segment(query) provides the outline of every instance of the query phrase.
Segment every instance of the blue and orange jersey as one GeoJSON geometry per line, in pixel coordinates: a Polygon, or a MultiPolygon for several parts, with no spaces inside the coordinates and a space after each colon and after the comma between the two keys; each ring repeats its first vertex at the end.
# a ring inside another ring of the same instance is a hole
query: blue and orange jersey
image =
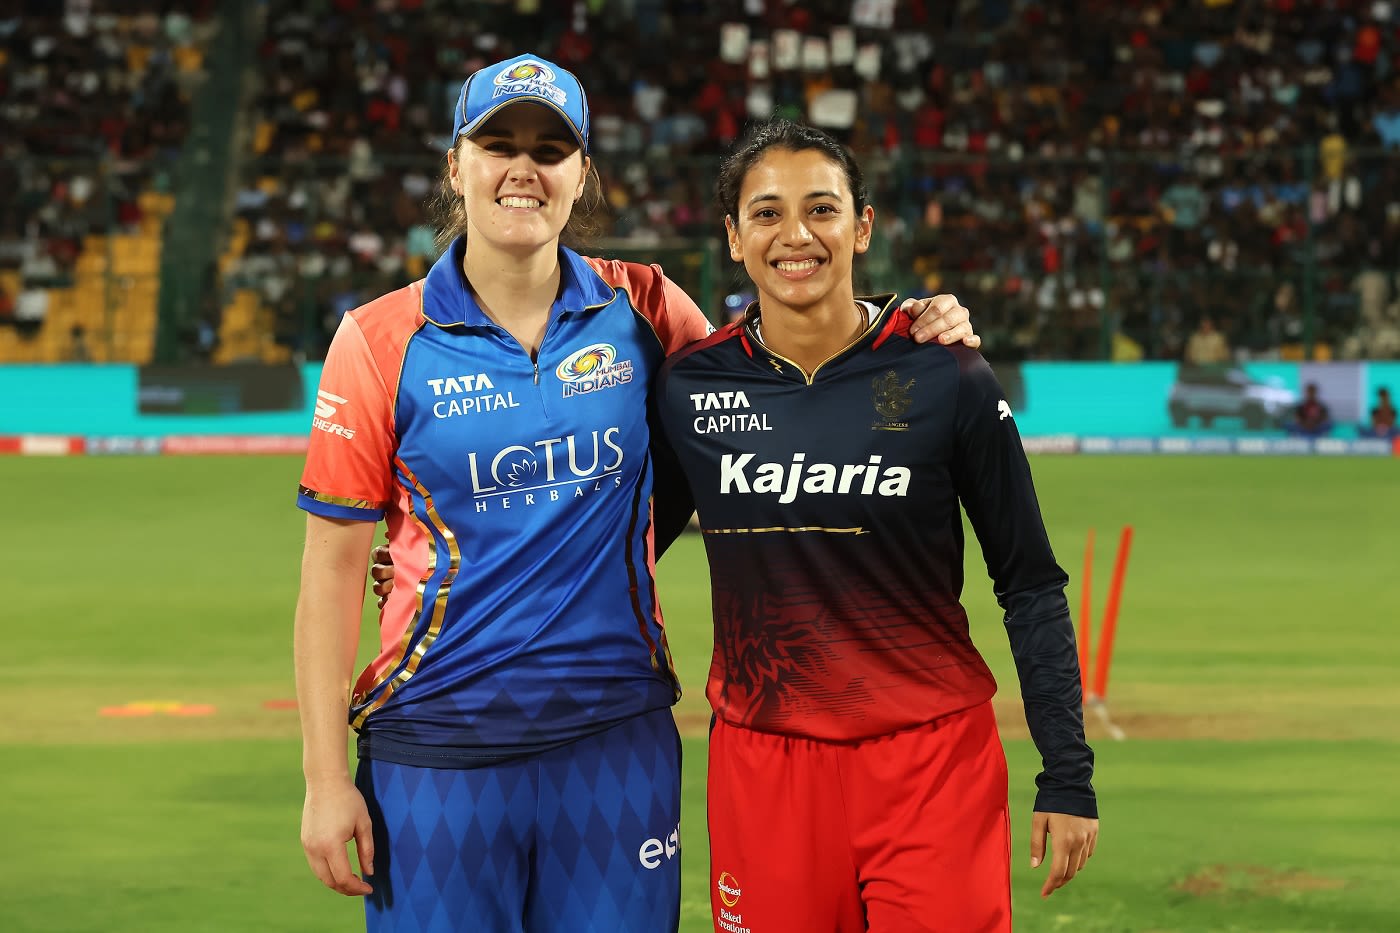
{"type": "Polygon", "coordinates": [[[1068,580],[1052,554],[1014,418],[988,363],[973,349],[915,344],[889,296],[869,305],[870,325],[853,344],[809,374],[764,346],[751,321],[735,323],[671,357],[662,368],[655,395],[661,423],[694,493],[710,564],[715,640],[707,695],[718,718],[744,728],[829,741],[852,741],[893,733],[984,703],[995,694],[994,678],[973,641],[963,604],[965,508],[982,548],[1015,655],[1031,732],[1046,761],[1038,804],[1053,811],[1094,815],[1091,752],[1084,740],[1077,654],[1064,588],[1068,580]]]}
{"type": "Polygon", "coordinates": [[[395,563],[395,588],[380,616],[380,652],[355,683],[350,712],[363,756],[420,765],[469,766],[553,747],[675,701],[678,691],[654,584],[653,471],[647,415],[647,394],[664,355],[708,333],[709,324],[694,303],[656,267],[586,258],[561,247],[561,289],[535,357],[481,311],[465,281],[461,239],[438,260],[424,279],[346,314],[325,359],[298,505],[319,516],[386,523],[395,563]]]}

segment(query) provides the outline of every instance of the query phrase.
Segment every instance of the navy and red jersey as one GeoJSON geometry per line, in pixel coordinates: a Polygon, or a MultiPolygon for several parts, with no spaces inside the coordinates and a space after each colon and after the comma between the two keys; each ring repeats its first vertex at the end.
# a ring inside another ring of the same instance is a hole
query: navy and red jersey
{"type": "Polygon", "coordinates": [[[348,718],[358,731],[361,757],[432,767],[471,767],[555,747],[674,702],[678,692],[653,579],[655,522],[647,397],[664,355],[710,332],[708,322],[690,299],[656,267],[586,258],[561,248],[561,288],[535,358],[481,310],[462,272],[464,241],[459,238],[423,279],[348,313],[337,330],[323,369],[298,504],[313,515],[387,524],[395,565],[395,587],[381,614],[379,652],[356,682],[348,718]]]}
{"type": "Polygon", "coordinates": [[[1067,577],[1052,554],[1014,418],[991,368],[977,352],[961,346],[917,345],[908,335],[908,320],[886,295],[869,305],[871,324],[852,345],[808,374],[761,344],[752,314],[668,358],[658,378],[655,403],[667,437],[694,493],[711,569],[715,646],[706,693],[718,717],[735,726],[820,740],[851,741],[887,734],[982,704],[995,694],[996,681],[973,643],[962,604],[964,540],[960,502],[976,533],[1005,618],[1031,732],[1045,762],[1036,809],[1095,816],[1091,751],[1084,740],[1081,691],[1073,627],[1064,593],[1067,577]]]}

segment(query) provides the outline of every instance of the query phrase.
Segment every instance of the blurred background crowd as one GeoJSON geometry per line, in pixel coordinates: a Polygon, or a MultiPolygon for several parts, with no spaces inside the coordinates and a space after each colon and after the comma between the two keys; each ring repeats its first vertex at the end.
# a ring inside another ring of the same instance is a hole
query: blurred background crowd
{"type": "Polygon", "coordinates": [[[843,138],[861,157],[877,212],[877,241],[862,271],[872,290],[956,294],[970,307],[993,359],[1177,359],[1205,365],[1247,359],[1400,358],[1400,150],[1400,5],[1366,0],[803,0],[499,0],[228,0],[48,0],[0,5],[0,360],[315,360],[344,311],[422,275],[437,254],[427,209],[443,170],[451,109],[464,76],[492,61],[533,50],[577,72],[591,96],[594,153],[607,204],[592,252],[660,262],[717,321],[748,299],[741,276],[725,255],[711,187],[719,157],[749,119],[780,113],[817,124],[843,138]]]}

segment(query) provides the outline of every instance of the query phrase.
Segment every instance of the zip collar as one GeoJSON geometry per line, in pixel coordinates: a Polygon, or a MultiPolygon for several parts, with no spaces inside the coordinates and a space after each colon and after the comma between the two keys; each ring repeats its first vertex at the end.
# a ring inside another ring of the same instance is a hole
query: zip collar
{"type": "MultiPolygon", "coordinates": [[[[742,321],[742,344],[751,358],[760,355],[789,366],[810,385],[820,370],[834,361],[871,344],[873,339],[876,345],[884,340],[901,319],[898,314],[890,314],[889,310],[898,297],[895,293],[872,296],[855,296],[855,300],[866,304],[869,309],[869,319],[865,329],[855,340],[821,363],[809,374],[793,361],[774,352],[759,339],[757,327],[760,317],[760,306],[757,300],[751,303],[745,311],[742,321]]],[[[775,368],[782,373],[782,367],[775,362],[775,368]]]]}
{"type": "MultiPolygon", "coordinates": [[[[434,263],[423,282],[423,316],[437,326],[497,327],[480,307],[467,281],[463,268],[466,240],[458,236],[434,263]]],[[[560,292],[551,309],[551,320],[562,312],[594,310],[607,305],[615,298],[616,292],[580,255],[565,247],[559,246],[559,260],[561,269],[560,292]]]]}

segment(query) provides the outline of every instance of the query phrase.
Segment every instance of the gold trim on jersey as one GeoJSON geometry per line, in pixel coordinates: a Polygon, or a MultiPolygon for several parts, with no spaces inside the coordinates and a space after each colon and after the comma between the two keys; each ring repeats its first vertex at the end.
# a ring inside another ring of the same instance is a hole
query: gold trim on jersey
{"type": "Polygon", "coordinates": [[[703,534],[754,534],[779,532],[798,533],[807,533],[811,532],[837,534],[852,534],[859,535],[871,532],[863,527],[835,528],[819,526],[803,526],[797,527],[775,526],[760,528],[725,528],[717,529],[701,528],[703,534]]]}
{"type": "MultiPolygon", "coordinates": [[[[750,307],[752,312],[747,323],[748,330],[754,339],[772,359],[780,360],[790,365],[800,373],[808,386],[812,385],[819,370],[844,354],[874,331],[879,323],[885,319],[885,314],[897,296],[892,294],[886,296],[875,296],[884,299],[884,306],[876,306],[876,313],[870,316],[861,332],[851,341],[835,353],[821,362],[809,374],[803,367],[792,360],[774,351],[762,340],[758,325],[761,315],[761,308],[756,300],[750,307]]],[[[857,296],[855,300],[875,306],[874,301],[857,296]]]]}
{"type": "Polygon", "coordinates": [[[299,493],[304,496],[317,502],[331,505],[364,510],[380,510],[385,508],[387,503],[332,496],[316,491],[304,486],[299,486],[299,493]]]}
{"type": "MultiPolygon", "coordinates": [[[[450,588],[461,564],[460,548],[454,534],[440,516],[429,492],[401,460],[396,458],[396,463],[422,498],[427,518],[446,543],[448,551],[449,568],[443,580],[438,586],[431,619],[426,631],[419,640],[405,664],[404,657],[421,618],[426,592],[426,586],[436,570],[438,556],[437,539],[419,517],[416,509],[410,510],[410,515],[429,541],[429,561],[416,589],[416,608],[412,619],[406,628],[397,655],[386,670],[391,671],[402,666],[377,698],[357,713],[352,722],[353,728],[360,729],[368,715],[385,704],[395,691],[410,679],[417,670],[424,656],[440,634],[450,588]]],[[[368,695],[385,683],[382,679],[363,694],[368,695]]]]}

